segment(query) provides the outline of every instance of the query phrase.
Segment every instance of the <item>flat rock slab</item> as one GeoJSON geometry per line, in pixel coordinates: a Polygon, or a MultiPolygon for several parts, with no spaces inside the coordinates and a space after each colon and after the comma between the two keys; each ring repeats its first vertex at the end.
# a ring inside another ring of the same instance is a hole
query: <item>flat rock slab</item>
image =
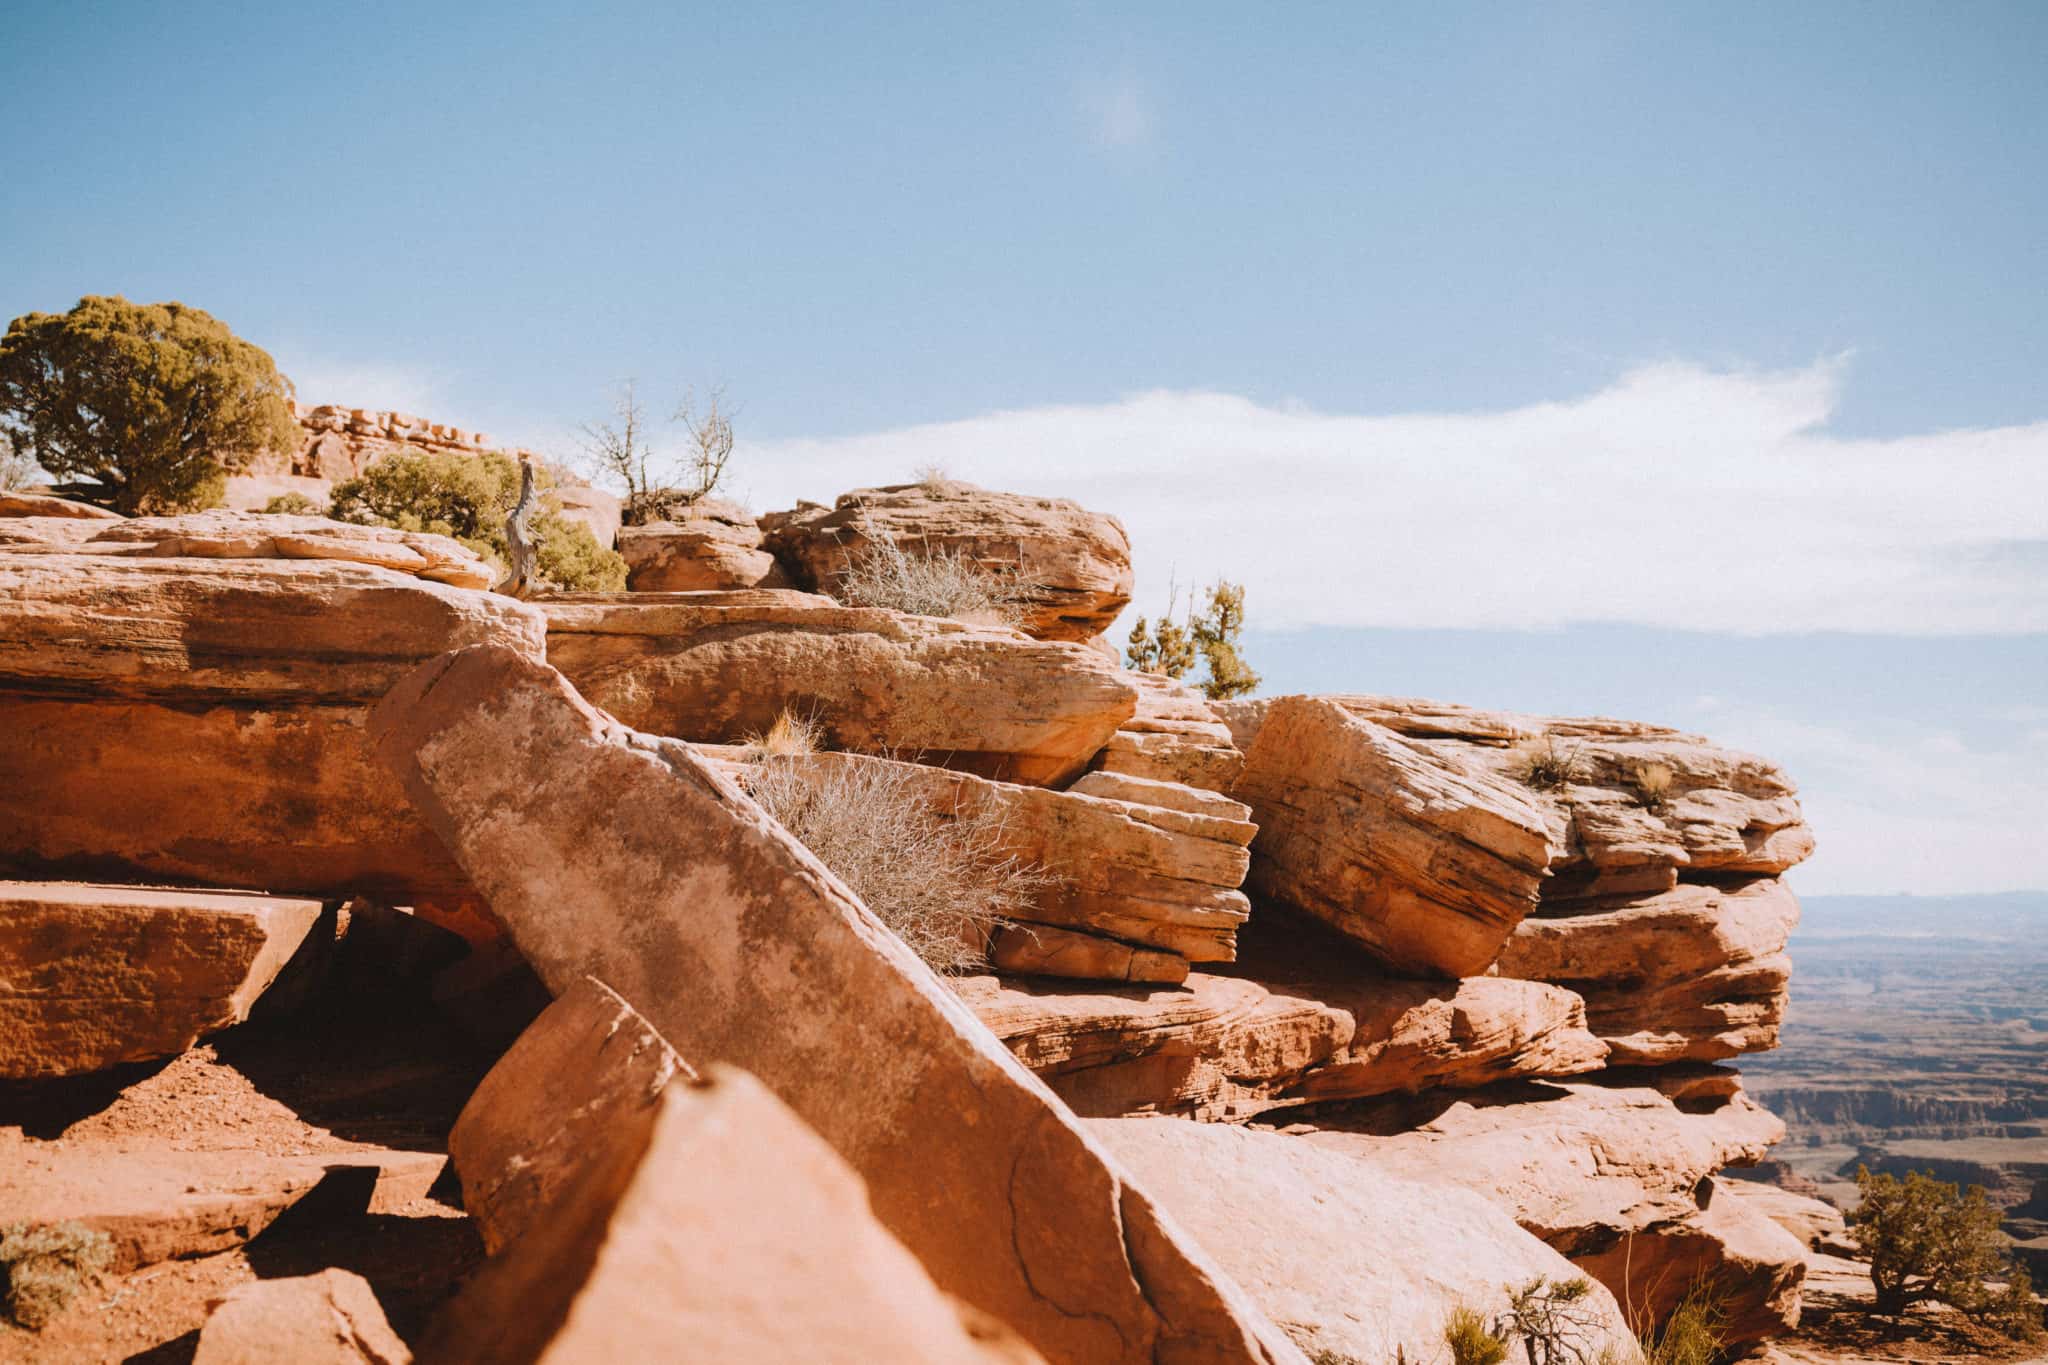
{"type": "Polygon", "coordinates": [[[0,518],[48,517],[95,521],[121,520],[121,513],[52,495],[23,492],[0,491],[0,518]]]}
{"type": "MultiPolygon", "coordinates": [[[[1514,1225],[1507,1214],[1470,1191],[1388,1177],[1362,1162],[1279,1133],[1161,1119],[1092,1120],[1085,1127],[1155,1192],[1163,1204],[1314,1360],[1441,1360],[1445,1320],[1456,1306],[1472,1308],[1491,1320],[1506,1310],[1508,1289],[1540,1277],[1562,1282],[1580,1274],[1564,1257],[1514,1225]]],[[[1608,1345],[1633,1352],[1634,1340],[1613,1297],[1598,1287],[1586,1302],[1587,1323],[1575,1343],[1591,1361],[1608,1345]]]]}
{"type": "Polygon", "coordinates": [[[0,554],[0,734],[0,787],[10,794],[9,820],[0,823],[0,873],[82,879],[163,880],[317,894],[368,893],[402,905],[461,900],[472,895],[460,870],[368,752],[362,729],[367,706],[422,661],[461,643],[496,642],[541,657],[545,626],[537,610],[508,598],[445,586],[396,571],[348,563],[0,554]]]}
{"type": "Polygon", "coordinates": [[[1588,1033],[1577,997],[1559,989],[1489,978],[1446,984],[1378,977],[1290,984],[1195,973],[1178,989],[1084,990],[982,976],[959,982],[960,995],[991,1030],[1083,1117],[1112,1117],[1150,1113],[1183,1115],[1206,1120],[1242,1120],[1294,1106],[1424,1090],[1477,1088],[1508,1077],[1573,1075],[1600,1068],[1607,1049],[1588,1033]]]}
{"type": "Polygon", "coordinates": [[[396,688],[372,717],[380,753],[479,886],[525,956],[557,993],[595,975],[627,999],[687,1058],[751,1069],[867,1181],[877,1217],[921,1259],[938,1285],[1009,1325],[1049,1359],[1065,1361],[1300,1359],[1233,1285],[1171,1227],[1075,1125],[1070,1115],[839,882],[688,746],[632,732],[584,702],[560,674],[506,649],[479,646],[439,659],[396,688]]]}
{"type": "Polygon", "coordinates": [[[1133,672],[1126,675],[1141,689],[1136,711],[1109,740],[1095,760],[1096,769],[1107,774],[1174,783],[1219,793],[1230,792],[1243,772],[1244,756],[1215,707],[1192,687],[1163,675],[1133,672]]]}
{"type": "Polygon", "coordinates": [[[213,1311],[200,1332],[192,1365],[362,1365],[410,1365],[412,1352],[390,1326],[370,1284],[359,1275],[336,1267],[314,1275],[263,1280],[233,1288],[213,1311]]]}
{"type": "Polygon", "coordinates": [[[1528,793],[1500,776],[1446,760],[1325,698],[1281,698],[1265,710],[1234,795],[1248,803],[1260,828],[1248,885],[1329,924],[1399,971],[1452,977],[1483,973],[1522,918],[1535,907],[1551,854],[1549,815],[1528,793]]]}
{"type": "Polygon", "coordinates": [[[591,701],[631,727],[685,739],[732,744],[768,731],[785,708],[816,723],[830,747],[914,759],[1027,785],[1060,785],[1076,776],[1135,707],[1137,690],[1111,661],[1082,645],[1034,640],[1016,631],[885,611],[848,608],[816,595],[765,590],[747,593],[566,595],[545,599],[548,659],[591,701]]]}
{"type": "Polygon", "coordinates": [[[1686,884],[1650,896],[1582,901],[1523,920],[1504,948],[1497,965],[1501,975],[1561,984],[1584,997],[1591,1026],[1612,1048],[1614,1065],[1653,1065],[1684,1061],[1716,1061],[1776,1046],[1786,1007],[1792,964],[1784,949],[1800,915],[1796,896],[1776,877],[1765,876],[1725,888],[1686,884]]]}
{"type": "MultiPolygon", "coordinates": [[[[556,1198],[472,1279],[432,1328],[420,1354],[424,1360],[488,1365],[609,1360],[998,1362],[1028,1363],[1042,1359],[996,1327],[973,1329],[907,1250],[874,1219],[859,1179],[833,1150],[752,1077],[730,1068],[713,1068],[705,1080],[683,1071],[643,1101],[582,1128],[579,1158],[556,1198]]],[[[562,1035],[546,1045],[566,1057],[584,1050],[586,1021],[542,1018],[535,1027],[562,1035]]],[[[627,1010],[627,1028],[645,1032],[627,1010]]]]}
{"type": "Polygon", "coordinates": [[[1129,537],[1118,518],[1085,510],[1072,501],[992,491],[956,480],[934,481],[846,492],[831,509],[814,504],[762,518],[768,545],[806,588],[835,593],[848,565],[875,538],[885,538],[910,554],[957,553],[1025,586],[1024,630],[1041,639],[1086,640],[1101,634],[1129,603],[1133,581],[1129,537]]]}
{"type": "Polygon", "coordinates": [[[211,1033],[241,1022],[320,917],[322,902],[242,893],[164,890],[69,883],[0,882],[0,1078],[31,1079],[83,1074],[122,1063],[176,1055],[211,1033]]]}
{"type": "Polygon", "coordinates": [[[618,529],[618,550],[628,563],[628,590],[639,592],[693,592],[794,586],[773,554],[762,548],[762,533],[751,517],[728,504],[705,501],[693,506],[684,520],[658,522],[618,529]]]}
{"type": "Polygon", "coordinates": [[[350,562],[399,571],[426,580],[469,589],[488,589],[501,575],[476,553],[448,536],[333,521],[324,517],[218,510],[177,515],[128,518],[95,530],[77,542],[81,553],[182,558],[261,560],[326,560],[350,562]]]}

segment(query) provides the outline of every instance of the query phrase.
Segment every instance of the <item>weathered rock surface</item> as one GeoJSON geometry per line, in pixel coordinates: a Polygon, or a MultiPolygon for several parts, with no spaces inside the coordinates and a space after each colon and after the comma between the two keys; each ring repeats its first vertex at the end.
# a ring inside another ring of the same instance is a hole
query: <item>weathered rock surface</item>
{"type": "Polygon", "coordinates": [[[1497,965],[1501,975],[1557,983],[1583,996],[1593,1030],[1612,1047],[1614,1065],[1723,1060],[1743,1052],[1776,1047],[1792,962],[1783,950],[1800,912],[1794,893],[1776,878],[1760,878],[1725,889],[1687,884],[1645,898],[1569,902],[1558,911],[1525,918],[1503,950],[1497,965]]]}
{"type": "Polygon", "coordinates": [[[785,707],[816,721],[833,748],[892,753],[1012,782],[1056,786],[1078,775],[1136,704],[1136,689],[1116,667],[1083,645],[1033,640],[1011,630],[848,607],[815,595],[763,590],[728,594],[568,595],[547,599],[548,657],[591,701],[631,726],[684,739],[731,743],[768,730],[785,707]]]}
{"type": "Polygon", "coordinates": [[[0,518],[17,518],[44,517],[89,520],[120,520],[121,514],[85,503],[49,494],[0,490],[0,518]]]}
{"type": "Polygon", "coordinates": [[[1586,1031],[1580,1002],[1565,990],[1484,977],[1448,984],[1375,977],[1288,985],[1195,973],[1180,990],[1085,991],[990,977],[963,978],[956,989],[985,1025],[1075,1110],[1091,1118],[1156,1113],[1235,1121],[1294,1105],[1442,1088],[1465,1089],[1509,1077],[1571,1075],[1599,1068],[1606,1049],[1586,1031]]]}
{"type": "Polygon", "coordinates": [[[497,642],[538,658],[545,648],[543,619],[527,605],[359,564],[0,553],[0,734],[0,789],[8,792],[9,818],[0,825],[0,872],[20,876],[177,880],[315,894],[367,893],[399,905],[470,897],[467,879],[367,751],[361,730],[367,706],[422,660],[464,643],[497,642]]]}
{"type": "Polygon", "coordinates": [[[332,1268],[315,1275],[261,1280],[234,1288],[213,1310],[200,1333],[192,1365],[275,1365],[276,1361],[300,1365],[409,1365],[413,1353],[391,1328],[369,1283],[351,1270],[332,1268]]]}
{"type": "Polygon", "coordinates": [[[461,588],[490,588],[498,574],[473,551],[446,536],[332,521],[326,518],[219,510],[170,516],[141,517],[70,526],[45,524],[54,519],[42,517],[21,518],[34,526],[10,527],[16,534],[3,548],[17,553],[61,549],[61,553],[143,558],[262,560],[330,560],[374,566],[461,588]]]}
{"type": "MultiPolygon", "coordinates": [[[[997,965],[1006,970],[1121,981],[1180,981],[1190,962],[1228,961],[1236,955],[1236,931],[1249,915],[1249,903],[1239,890],[1250,858],[1245,850],[1255,832],[1242,805],[1204,793],[1209,802],[1194,810],[1151,804],[1162,784],[1126,785],[1115,795],[1096,795],[1076,787],[1063,792],[985,779],[949,770],[856,754],[823,753],[771,760],[822,783],[843,770],[886,766],[893,787],[942,819],[973,818],[995,827],[991,851],[1047,874],[1049,882],[1015,918],[1026,927],[1000,937],[997,965]]],[[[701,747],[706,756],[743,781],[746,766],[738,750],[701,747]]]]}
{"type": "Polygon", "coordinates": [[[1847,1228],[1843,1212],[1832,1204],[1759,1180],[1717,1178],[1715,1199],[1751,1209],[1778,1225],[1805,1247],[1811,1249],[1827,1244],[1838,1244],[1846,1240],[1847,1228]]]}
{"type": "Polygon", "coordinates": [[[1497,775],[1440,757],[1325,698],[1280,698],[1267,709],[1233,794],[1249,803],[1260,829],[1248,885],[1330,924],[1399,970],[1459,978],[1484,972],[1521,919],[1534,908],[1549,857],[1548,816],[1531,794],[1497,775]]]}
{"type": "Polygon", "coordinates": [[[686,520],[619,528],[618,550],[628,563],[628,589],[645,592],[684,592],[789,587],[793,584],[773,554],[762,548],[763,534],[750,516],[737,507],[714,500],[693,504],[686,520]]]}
{"type": "Polygon", "coordinates": [[[1507,1209],[1516,1221],[1598,1279],[1625,1305],[1660,1319],[1702,1272],[1726,1270],[1732,1290],[1730,1340],[1743,1342],[1778,1332],[1796,1320],[1803,1251],[1765,1218],[1714,1207],[1712,1175],[1728,1164],[1753,1164],[1783,1133],[1783,1124],[1739,1092],[1719,1102],[1691,1099],[1683,1110],[1653,1086],[1565,1081],[1513,1083],[1444,1103],[1436,1097],[1390,1102],[1318,1120],[1322,1128],[1299,1139],[1365,1160],[1391,1176],[1464,1185],[1507,1209]]]}
{"type": "Polygon", "coordinates": [[[1007,1334],[979,1342],[913,1256],[873,1219],[858,1178],[832,1150],[750,1075],[717,1067],[706,1082],[685,1073],[626,1110],[611,1108],[605,1122],[582,1125],[577,1164],[555,1200],[477,1274],[434,1326],[421,1351],[425,1360],[513,1365],[539,1361],[694,1359],[729,1361],[824,1359],[925,1362],[1038,1360],[1007,1334]]]}
{"type": "Polygon", "coordinates": [[[505,648],[465,649],[425,667],[386,697],[374,720],[380,752],[477,882],[527,958],[556,991],[596,974],[633,1003],[685,1057],[751,1068],[866,1179],[877,1217],[922,1260],[937,1284],[1014,1328],[1051,1360],[1298,1360],[1258,1312],[1079,1131],[1061,1106],[983,1029],[913,955],[768,817],[684,745],[630,732],[584,703],[559,675],[505,648]]]}
{"type": "Polygon", "coordinates": [[[1162,675],[1132,672],[1126,675],[1140,688],[1136,712],[1111,737],[1095,761],[1096,769],[1106,773],[1167,782],[1220,793],[1231,791],[1242,773],[1245,757],[1233,741],[1230,730],[1203,696],[1190,686],[1162,675]]]}
{"type": "Polygon", "coordinates": [[[610,1140],[650,1121],[649,1112],[672,1077],[694,1082],[697,1075],[637,1012],[595,978],[578,981],[535,1020],[478,1085],[449,1136],[450,1156],[463,1183],[463,1202],[489,1251],[496,1254],[549,1214],[560,1193],[610,1140]]]}
{"type": "Polygon", "coordinates": [[[238,893],[161,890],[60,883],[0,882],[0,1078],[23,1079],[83,1074],[121,1063],[178,1054],[204,1036],[242,1021],[321,915],[321,902],[238,893]]]}
{"type": "MultiPolygon", "coordinates": [[[[1379,1362],[1441,1359],[1445,1321],[1455,1306],[1474,1308],[1490,1320],[1505,1310],[1507,1289],[1540,1277],[1566,1281],[1579,1273],[1556,1252],[1517,1227],[1505,1213],[1469,1191],[1389,1177],[1348,1156],[1312,1147],[1290,1136],[1229,1126],[1154,1119],[1091,1120],[1085,1128],[1152,1189],[1167,1211],[1214,1252],[1226,1270],[1312,1358],[1379,1362]]],[[[1604,1346],[1632,1349],[1634,1342],[1618,1305],[1603,1288],[1587,1300],[1588,1328],[1576,1344],[1595,1360],[1604,1346]]]]}
{"type": "Polygon", "coordinates": [[[1128,535],[1116,517],[1087,511],[1071,501],[992,491],[952,480],[856,490],[840,496],[831,510],[812,503],[762,518],[769,546],[803,587],[833,594],[850,561],[873,538],[886,538],[911,553],[959,553],[1028,587],[1023,629],[1040,639],[1085,640],[1099,635],[1129,603],[1133,580],[1128,535]]]}

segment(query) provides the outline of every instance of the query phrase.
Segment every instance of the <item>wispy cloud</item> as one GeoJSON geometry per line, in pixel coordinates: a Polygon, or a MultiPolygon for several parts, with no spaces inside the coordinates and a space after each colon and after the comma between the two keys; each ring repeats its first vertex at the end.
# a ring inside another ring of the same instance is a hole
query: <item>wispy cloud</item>
{"type": "Polygon", "coordinates": [[[447,397],[446,377],[430,371],[399,366],[342,361],[315,355],[299,355],[281,349],[276,356],[280,370],[293,380],[300,401],[311,404],[336,403],[356,407],[405,412],[441,421],[461,421],[441,413],[447,397]]]}
{"type": "Polygon", "coordinates": [[[1090,138],[1096,146],[1114,152],[1130,152],[1151,147],[1158,132],[1155,100],[1147,87],[1134,76],[1124,75],[1112,79],[1090,83],[1082,89],[1079,99],[1080,114],[1090,138]]]}
{"type": "Polygon", "coordinates": [[[1352,416],[1276,407],[1217,392],[1149,392],[1104,405],[1031,408],[842,439],[771,442],[740,451],[755,500],[768,508],[868,484],[904,481],[927,462],[984,485],[1066,497],[1121,516],[1133,535],[1141,603],[1163,598],[1170,571],[1183,583],[1224,573],[1246,582],[1261,625],[1545,627],[1580,621],[1616,621],[1746,633],[1834,629],[1913,634],[2048,631],[2048,564],[2033,548],[2048,537],[2048,423],[1870,440],[1828,434],[1847,362],[1837,359],[1779,373],[1721,371],[1679,362],[1637,368],[1590,395],[1497,412],[1352,416]]]}

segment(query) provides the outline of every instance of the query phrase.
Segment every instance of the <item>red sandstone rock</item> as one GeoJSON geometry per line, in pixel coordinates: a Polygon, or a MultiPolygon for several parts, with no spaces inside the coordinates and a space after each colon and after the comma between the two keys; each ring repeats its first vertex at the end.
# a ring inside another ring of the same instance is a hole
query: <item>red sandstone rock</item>
{"type": "Polygon", "coordinates": [[[477,882],[525,955],[557,991],[595,974],[632,1002],[684,1056],[752,1068],[866,1179],[877,1217],[923,1261],[939,1285],[1008,1324],[1055,1361],[1297,1359],[1251,1306],[1072,1125],[1072,1119],[965,1011],[938,980],[778,826],[684,745],[630,732],[581,701],[558,674],[501,648],[463,650],[421,670],[382,702],[375,721],[380,752],[477,882]]]}
{"type": "Polygon", "coordinates": [[[1128,604],[1133,580],[1128,535],[1115,517],[1087,511],[1071,501],[991,491],[953,480],[852,491],[840,496],[832,510],[812,504],[762,518],[769,546],[803,586],[832,594],[848,564],[873,535],[884,536],[913,554],[932,551],[962,554],[1031,587],[1023,629],[1040,639],[1085,640],[1099,635],[1128,604]]]}
{"type": "Polygon", "coordinates": [[[52,495],[27,492],[0,490],[0,518],[39,518],[43,517],[88,520],[121,520],[121,514],[88,504],[52,495]]]}
{"type": "Polygon", "coordinates": [[[1209,702],[1190,686],[1161,675],[1134,672],[1127,675],[1141,689],[1136,713],[1116,731],[1094,762],[1098,770],[1111,774],[1175,783],[1221,793],[1230,791],[1241,775],[1244,759],[1228,728],[1209,702]]]}
{"type": "Polygon", "coordinates": [[[791,587],[791,581],[773,554],[762,548],[763,534],[752,518],[737,507],[714,500],[693,504],[686,519],[621,528],[618,534],[619,551],[628,564],[628,589],[643,592],[682,592],[791,587]]]}
{"type": "Polygon", "coordinates": [[[1012,630],[839,606],[825,597],[763,590],[728,594],[565,595],[547,599],[548,657],[590,700],[629,725],[685,739],[731,743],[769,730],[785,707],[816,721],[831,747],[886,753],[1030,785],[1058,785],[1078,775],[1135,704],[1136,690],[1112,665],[1081,645],[1033,640],[1012,630]]]}
{"type": "Polygon", "coordinates": [[[242,1021],[320,916],[321,903],[240,893],[161,890],[60,883],[0,882],[0,1077],[15,1079],[74,1075],[182,1052],[202,1037],[242,1021]]]}
{"type": "Polygon", "coordinates": [[[193,1365],[389,1365],[410,1365],[412,1352],[390,1327],[369,1283],[353,1272],[333,1267],[316,1275],[262,1280],[236,1287],[214,1308],[201,1331],[192,1360],[193,1365]]]}

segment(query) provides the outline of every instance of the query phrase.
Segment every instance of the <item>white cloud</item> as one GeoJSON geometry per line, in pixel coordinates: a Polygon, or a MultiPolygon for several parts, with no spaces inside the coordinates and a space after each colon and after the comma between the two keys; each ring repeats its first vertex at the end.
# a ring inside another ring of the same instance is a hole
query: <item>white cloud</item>
{"type": "Polygon", "coordinates": [[[927,462],[988,486],[1062,496],[1121,515],[1134,538],[1141,606],[1164,597],[1169,572],[1183,584],[1225,573],[1246,582],[1261,627],[1317,625],[1504,628],[1615,621],[1743,633],[1837,629],[1917,634],[2048,631],[2048,423],[1875,440],[1828,435],[1846,361],[1832,360],[1781,373],[1722,372],[1677,362],[1636,368],[1592,395],[1493,413],[1341,416],[1207,392],[1149,392],[1104,405],[1031,408],[841,439],[750,444],[738,454],[758,506],[779,507],[865,485],[904,481],[927,462]]]}
{"type": "Polygon", "coordinates": [[[1146,88],[1134,78],[1127,76],[1085,88],[1080,95],[1080,110],[1090,137],[1098,146],[1114,151],[1131,151],[1151,146],[1157,131],[1154,101],[1146,88]]]}
{"type": "Polygon", "coordinates": [[[438,421],[461,421],[441,414],[448,393],[445,378],[432,372],[388,365],[347,363],[314,356],[297,356],[281,351],[277,354],[278,369],[293,380],[299,401],[313,405],[332,403],[370,409],[405,412],[438,421]]]}

